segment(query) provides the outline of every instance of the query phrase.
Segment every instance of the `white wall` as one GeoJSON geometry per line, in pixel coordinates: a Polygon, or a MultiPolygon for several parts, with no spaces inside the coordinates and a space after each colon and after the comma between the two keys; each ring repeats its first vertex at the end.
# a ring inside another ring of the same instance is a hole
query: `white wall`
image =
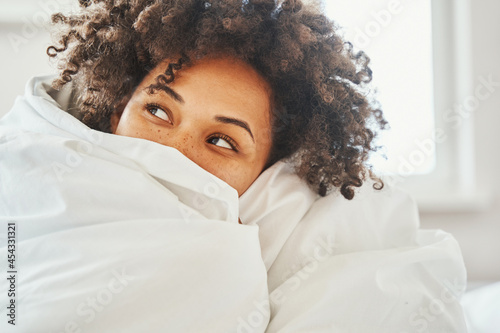
{"type": "Polygon", "coordinates": [[[17,23],[10,23],[6,24],[0,24],[0,73],[1,77],[0,84],[0,116],[6,113],[12,106],[16,96],[23,94],[25,84],[31,76],[53,73],[54,69],[49,63],[49,59],[46,55],[45,51],[49,44],[50,39],[48,35],[44,30],[40,29],[28,38],[24,38],[22,32],[24,25],[17,23]],[[18,35],[20,39],[16,39],[18,35]]]}
{"type": "Polygon", "coordinates": [[[50,64],[46,51],[47,47],[51,45],[49,33],[47,31],[51,14],[60,11],[66,12],[77,4],[77,0],[18,0],[14,1],[0,0],[0,73],[1,77],[0,84],[0,117],[10,109],[17,95],[23,94],[25,85],[29,78],[33,76],[47,74],[55,72],[54,66],[50,64]]]}
{"type": "MultiPolygon", "coordinates": [[[[500,182],[499,166],[500,162],[500,85],[488,100],[482,101],[475,113],[475,136],[476,160],[478,187],[483,190],[490,191],[492,203],[486,211],[478,213],[458,214],[451,213],[431,214],[421,214],[422,226],[426,228],[440,228],[452,233],[460,243],[468,271],[469,280],[500,280],[500,198],[499,194],[500,182]]],[[[473,70],[475,79],[480,76],[487,77],[491,74],[496,82],[500,82],[500,21],[498,17],[500,10],[500,1],[492,0],[473,0],[472,5],[473,70]]]]}
{"type": "MultiPolygon", "coordinates": [[[[468,270],[470,280],[500,280],[500,198],[499,194],[500,178],[498,167],[500,162],[500,86],[489,99],[483,101],[475,113],[477,165],[479,188],[491,191],[493,204],[485,211],[478,213],[447,213],[421,214],[422,226],[426,228],[440,228],[452,233],[460,243],[468,270]]],[[[31,0],[23,0],[16,3],[29,1],[33,4],[27,13],[16,14],[19,10],[19,6],[9,11],[5,11],[5,4],[0,14],[0,72],[2,79],[0,83],[0,117],[10,109],[16,95],[22,94],[25,83],[30,76],[49,73],[53,71],[44,52],[49,44],[49,38],[41,26],[44,17],[48,19],[47,10],[31,0]],[[17,23],[12,23],[16,15],[23,20],[17,23]],[[16,43],[11,40],[16,33],[16,43]]],[[[500,10],[500,1],[492,0],[473,0],[472,5],[472,15],[473,61],[474,79],[480,76],[487,77],[493,75],[494,80],[500,82],[500,21],[498,17],[500,10]]],[[[64,2],[62,0],[48,0],[44,2],[55,4],[64,2]]]]}

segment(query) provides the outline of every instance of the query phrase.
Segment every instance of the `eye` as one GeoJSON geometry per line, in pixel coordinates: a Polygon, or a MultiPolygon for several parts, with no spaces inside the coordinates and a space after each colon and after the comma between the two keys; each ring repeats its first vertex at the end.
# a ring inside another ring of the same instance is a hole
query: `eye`
{"type": "Polygon", "coordinates": [[[219,147],[228,149],[233,150],[237,152],[239,150],[235,147],[237,146],[235,142],[229,137],[225,135],[221,135],[217,134],[209,138],[207,141],[209,143],[219,147]]]}
{"type": "Polygon", "coordinates": [[[157,117],[170,123],[172,123],[172,122],[167,112],[165,111],[159,106],[155,104],[148,104],[147,107],[147,111],[153,115],[157,117]]]}

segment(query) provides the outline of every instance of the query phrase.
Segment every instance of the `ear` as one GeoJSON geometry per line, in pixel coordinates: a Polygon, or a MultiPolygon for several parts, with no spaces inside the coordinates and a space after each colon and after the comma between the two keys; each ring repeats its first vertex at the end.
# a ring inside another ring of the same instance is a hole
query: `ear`
{"type": "Polygon", "coordinates": [[[120,120],[124,110],[129,101],[131,97],[130,95],[126,95],[117,105],[110,118],[110,123],[111,133],[115,134],[120,120]]]}

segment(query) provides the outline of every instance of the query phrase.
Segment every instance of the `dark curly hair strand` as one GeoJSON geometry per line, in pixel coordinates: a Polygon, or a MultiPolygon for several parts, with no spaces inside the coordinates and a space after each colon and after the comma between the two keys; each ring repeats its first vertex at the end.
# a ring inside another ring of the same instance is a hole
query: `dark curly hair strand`
{"type": "Polygon", "coordinates": [[[383,185],[366,164],[369,154],[377,148],[373,143],[377,130],[385,128],[386,123],[381,112],[367,97],[367,85],[372,77],[368,57],[362,52],[354,52],[351,44],[343,41],[338,35],[336,25],[312,7],[299,0],[80,0],[80,12],[71,15],[55,14],[52,18],[53,23],[61,29],[58,45],[47,48],[48,56],[59,59],[60,75],[52,84],[58,89],[73,79],[81,90],[81,120],[91,128],[110,132],[110,116],[125,96],[129,95],[148,73],[165,59],[176,59],[149,89],[168,89],[168,84],[174,80],[175,72],[205,57],[231,56],[247,62],[270,84],[273,93],[272,136],[272,150],[266,167],[281,159],[288,158],[295,163],[297,174],[322,196],[334,188],[339,188],[342,195],[349,200],[354,197],[354,187],[360,187],[367,177],[375,180],[374,187],[380,189],[383,185]]]}

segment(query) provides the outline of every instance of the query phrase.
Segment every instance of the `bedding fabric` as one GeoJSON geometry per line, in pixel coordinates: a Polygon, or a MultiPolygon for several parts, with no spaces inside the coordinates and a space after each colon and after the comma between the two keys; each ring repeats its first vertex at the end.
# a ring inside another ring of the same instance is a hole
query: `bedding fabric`
{"type": "Polygon", "coordinates": [[[366,183],[351,202],[334,193],[320,198],[295,176],[289,164],[280,161],[264,172],[239,199],[236,191],[189,160],[175,149],[141,139],[118,136],[91,130],[70,114],[73,109],[75,92],[69,87],[57,92],[50,88],[51,76],[29,81],[25,96],[17,98],[13,108],[0,122],[0,218],[3,237],[0,249],[3,276],[0,283],[3,313],[0,325],[1,332],[384,332],[466,332],[459,298],[465,288],[465,271],[458,243],[448,234],[438,230],[419,230],[416,205],[405,193],[391,187],[377,192],[366,183]],[[15,252],[8,252],[7,233],[9,224],[15,227],[15,252]],[[15,253],[15,260],[8,263],[8,255],[15,253]]]}

